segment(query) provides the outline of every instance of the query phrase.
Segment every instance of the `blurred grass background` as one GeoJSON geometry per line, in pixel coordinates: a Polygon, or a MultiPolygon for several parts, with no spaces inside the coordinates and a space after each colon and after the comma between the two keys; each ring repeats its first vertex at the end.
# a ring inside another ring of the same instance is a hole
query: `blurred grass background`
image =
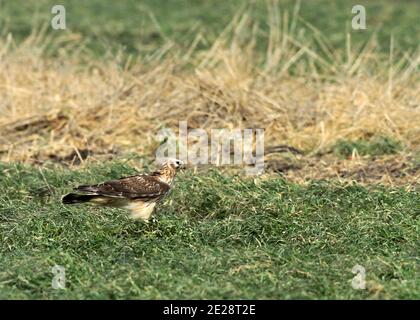
{"type": "MultiPolygon", "coordinates": [[[[233,0],[229,1],[219,0],[168,0],[121,0],[117,2],[108,0],[64,0],[59,2],[52,0],[26,1],[9,1],[1,0],[0,5],[0,25],[2,29],[12,32],[15,38],[21,40],[30,35],[35,26],[49,25],[52,17],[51,11],[52,5],[61,4],[65,6],[67,15],[67,32],[79,34],[96,54],[102,54],[110,48],[123,47],[129,53],[139,53],[154,49],[169,39],[180,45],[188,45],[198,32],[203,32],[209,46],[242,7],[252,7],[253,16],[260,24],[260,47],[264,51],[268,26],[267,19],[267,1],[233,0]]],[[[339,0],[313,0],[300,2],[300,17],[326,35],[333,48],[345,47],[346,32],[351,32],[354,43],[365,42],[376,33],[380,49],[388,54],[391,34],[395,40],[395,48],[402,50],[413,49],[419,44],[420,27],[419,20],[420,2],[415,0],[403,0],[399,1],[387,0],[376,1],[368,0],[355,1],[339,0]],[[357,4],[365,6],[367,14],[367,30],[351,30],[352,6],[357,4]]],[[[292,13],[297,1],[283,0],[273,4],[292,13]]],[[[59,32],[49,28],[48,32],[54,34],[59,32]]],[[[201,45],[205,50],[206,46],[204,41],[201,45]]]]}

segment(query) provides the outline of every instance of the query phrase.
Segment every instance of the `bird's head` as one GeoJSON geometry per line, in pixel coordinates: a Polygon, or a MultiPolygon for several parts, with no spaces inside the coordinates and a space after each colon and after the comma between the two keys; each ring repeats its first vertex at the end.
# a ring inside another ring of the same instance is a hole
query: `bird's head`
{"type": "Polygon", "coordinates": [[[178,159],[172,158],[166,158],[158,162],[160,168],[156,171],[153,173],[158,176],[159,176],[161,180],[169,184],[171,184],[178,170],[181,169],[185,168],[185,165],[183,161],[178,159]]]}
{"type": "Polygon", "coordinates": [[[170,159],[166,159],[163,163],[163,166],[167,166],[175,170],[181,169],[185,168],[185,165],[183,161],[175,158],[168,158],[170,159]]]}
{"type": "Polygon", "coordinates": [[[185,169],[185,165],[184,161],[174,158],[165,158],[161,159],[158,159],[156,163],[159,170],[165,169],[173,171],[176,171],[180,169],[185,169]]]}

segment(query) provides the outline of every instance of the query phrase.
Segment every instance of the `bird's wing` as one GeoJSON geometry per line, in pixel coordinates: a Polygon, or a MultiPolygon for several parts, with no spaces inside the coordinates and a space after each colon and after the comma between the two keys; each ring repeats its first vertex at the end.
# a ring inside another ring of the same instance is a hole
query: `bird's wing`
{"type": "Polygon", "coordinates": [[[77,187],[76,190],[84,193],[118,198],[141,199],[149,199],[161,197],[169,191],[170,187],[169,185],[161,181],[156,176],[142,175],[133,176],[109,181],[95,185],[85,185],[77,187]]]}

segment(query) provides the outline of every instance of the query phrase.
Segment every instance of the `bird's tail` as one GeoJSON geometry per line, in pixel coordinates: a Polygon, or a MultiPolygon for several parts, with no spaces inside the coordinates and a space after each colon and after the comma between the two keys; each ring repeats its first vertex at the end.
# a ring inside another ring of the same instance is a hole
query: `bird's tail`
{"type": "Polygon", "coordinates": [[[72,204],[83,203],[88,202],[97,197],[97,195],[82,195],[73,193],[69,193],[62,198],[62,203],[65,204],[72,204]]]}

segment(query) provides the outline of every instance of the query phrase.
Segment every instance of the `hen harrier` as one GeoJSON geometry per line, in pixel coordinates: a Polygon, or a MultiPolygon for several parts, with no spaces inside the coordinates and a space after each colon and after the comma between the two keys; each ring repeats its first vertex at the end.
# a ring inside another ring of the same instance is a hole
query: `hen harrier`
{"type": "Polygon", "coordinates": [[[94,185],[82,185],[74,189],[77,193],[69,193],[62,198],[62,204],[74,204],[87,202],[103,206],[117,207],[129,209],[132,213],[132,217],[138,219],[148,220],[153,212],[155,205],[170,191],[172,183],[176,175],[177,169],[184,167],[184,163],[180,160],[176,159],[167,159],[158,170],[148,174],[141,174],[109,181],[94,185]]]}

